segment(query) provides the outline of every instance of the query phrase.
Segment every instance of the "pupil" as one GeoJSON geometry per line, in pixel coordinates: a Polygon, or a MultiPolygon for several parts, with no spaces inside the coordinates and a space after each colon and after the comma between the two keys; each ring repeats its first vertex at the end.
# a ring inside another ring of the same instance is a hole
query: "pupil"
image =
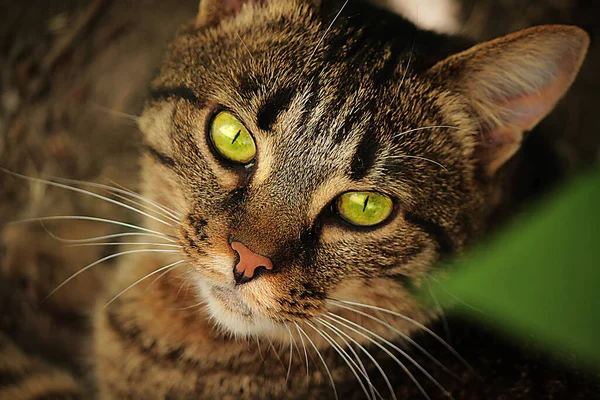
{"type": "Polygon", "coordinates": [[[241,129],[240,131],[239,129],[232,141],[231,144],[235,144],[233,143],[237,140],[241,133],[241,129]]]}

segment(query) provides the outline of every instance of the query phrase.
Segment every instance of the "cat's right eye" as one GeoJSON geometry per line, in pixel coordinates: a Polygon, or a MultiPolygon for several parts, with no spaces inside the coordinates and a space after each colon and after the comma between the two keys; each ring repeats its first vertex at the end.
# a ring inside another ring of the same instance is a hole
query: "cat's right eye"
{"type": "Polygon", "coordinates": [[[218,153],[224,158],[232,162],[240,164],[248,164],[256,157],[256,145],[252,136],[246,128],[232,113],[225,111],[220,111],[213,119],[211,123],[209,136],[213,146],[218,153]]]}
{"type": "Polygon", "coordinates": [[[368,192],[355,191],[344,193],[337,198],[336,204],[337,212],[341,218],[353,225],[365,227],[375,226],[385,221],[391,214],[393,210],[393,202],[391,198],[384,194],[376,192],[368,192]]]}

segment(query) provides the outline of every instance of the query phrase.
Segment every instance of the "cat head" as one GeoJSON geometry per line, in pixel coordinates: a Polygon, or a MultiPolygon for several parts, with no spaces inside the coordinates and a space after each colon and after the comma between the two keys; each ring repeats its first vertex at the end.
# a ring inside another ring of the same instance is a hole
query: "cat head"
{"type": "Polygon", "coordinates": [[[422,284],[440,258],[460,251],[483,231],[482,222],[493,209],[497,171],[517,152],[524,133],[532,129],[554,106],[570,86],[581,65],[588,46],[588,36],[576,27],[546,26],[533,28],[461,51],[446,38],[418,30],[404,20],[361,3],[333,4],[296,0],[242,2],[235,0],[203,0],[196,23],[179,32],[156,79],[140,125],[148,148],[143,160],[148,196],[177,206],[184,214],[175,233],[183,247],[195,286],[206,301],[211,318],[229,333],[245,336],[277,333],[290,324],[313,320],[342,305],[335,300],[363,303],[389,309],[420,321],[430,317],[411,297],[411,288],[422,284]]]}

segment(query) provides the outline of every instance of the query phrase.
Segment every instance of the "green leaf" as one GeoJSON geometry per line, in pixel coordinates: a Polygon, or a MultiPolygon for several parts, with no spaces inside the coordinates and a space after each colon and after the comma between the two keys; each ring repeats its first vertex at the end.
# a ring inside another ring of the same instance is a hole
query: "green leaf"
{"type": "Polygon", "coordinates": [[[516,222],[486,245],[474,250],[469,256],[451,265],[449,276],[434,280],[433,292],[441,301],[443,305],[453,304],[458,311],[493,323],[506,332],[529,338],[533,336],[548,349],[560,354],[575,354],[580,361],[600,368],[600,170],[595,173],[578,179],[528,214],[518,217],[516,222]]]}

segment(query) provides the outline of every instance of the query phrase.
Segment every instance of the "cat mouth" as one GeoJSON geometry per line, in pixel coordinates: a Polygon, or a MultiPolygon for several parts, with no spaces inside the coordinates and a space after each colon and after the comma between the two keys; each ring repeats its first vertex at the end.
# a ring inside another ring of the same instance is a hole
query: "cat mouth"
{"type": "Polygon", "coordinates": [[[252,307],[236,287],[202,282],[200,286],[203,297],[206,302],[206,308],[208,312],[208,317],[220,328],[236,337],[247,337],[259,335],[268,335],[274,337],[288,332],[281,332],[281,328],[270,318],[262,315],[259,311],[252,307]]]}

